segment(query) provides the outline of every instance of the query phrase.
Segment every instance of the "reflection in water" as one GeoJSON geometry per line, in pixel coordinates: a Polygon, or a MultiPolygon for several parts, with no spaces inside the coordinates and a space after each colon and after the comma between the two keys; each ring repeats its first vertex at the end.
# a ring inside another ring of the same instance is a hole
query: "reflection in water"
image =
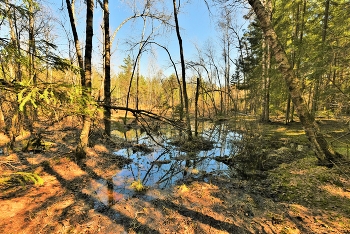
{"type": "Polygon", "coordinates": [[[211,150],[194,152],[182,152],[174,146],[170,144],[171,139],[178,135],[175,130],[165,129],[161,129],[162,135],[151,136],[158,142],[156,143],[145,133],[140,131],[140,129],[130,130],[127,134],[121,133],[116,135],[123,135],[130,138],[126,139],[134,144],[143,144],[152,149],[152,151],[147,153],[139,151],[135,151],[132,147],[118,150],[115,154],[131,159],[132,163],[124,166],[120,172],[115,175],[109,183],[102,180],[97,182],[98,186],[94,188],[99,201],[105,205],[112,204],[120,200],[134,195],[135,191],[131,187],[132,182],[137,181],[141,181],[144,186],[163,189],[171,186],[182,180],[190,178],[202,178],[205,180],[210,175],[226,175],[228,172],[228,166],[215,160],[216,156],[227,156],[235,153],[237,149],[232,143],[241,139],[241,135],[237,133],[229,131],[226,124],[216,125],[203,122],[200,128],[203,137],[214,142],[214,146],[211,150]],[[159,146],[160,142],[164,147],[159,146]]]}

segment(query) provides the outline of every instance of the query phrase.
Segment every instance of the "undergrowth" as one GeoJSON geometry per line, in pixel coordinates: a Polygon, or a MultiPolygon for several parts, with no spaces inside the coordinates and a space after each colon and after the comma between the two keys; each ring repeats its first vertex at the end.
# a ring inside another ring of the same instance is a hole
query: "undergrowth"
{"type": "Polygon", "coordinates": [[[4,174],[0,176],[0,187],[6,188],[7,187],[20,186],[24,186],[30,184],[32,184],[40,186],[44,184],[44,181],[38,174],[29,172],[13,172],[15,173],[4,174]]]}

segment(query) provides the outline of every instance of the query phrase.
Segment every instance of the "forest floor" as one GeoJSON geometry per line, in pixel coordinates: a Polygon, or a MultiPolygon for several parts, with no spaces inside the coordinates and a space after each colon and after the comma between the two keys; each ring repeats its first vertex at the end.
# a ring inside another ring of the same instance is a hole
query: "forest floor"
{"type": "MultiPolygon", "coordinates": [[[[259,125],[264,139],[274,143],[277,147],[260,149],[270,155],[263,160],[268,164],[260,171],[254,170],[246,171],[246,178],[236,177],[212,176],[208,182],[193,179],[163,190],[149,189],[141,194],[125,199],[115,192],[105,189],[114,204],[96,206],[96,196],[93,187],[98,187],[101,179],[109,179],[127,162],[121,157],[113,156],[112,152],[119,148],[118,143],[109,142],[97,131],[92,137],[92,144],[86,159],[78,163],[73,154],[79,135],[77,127],[66,122],[46,129],[42,134],[44,142],[52,142],[49,148],[40,153],[22,152],[23,142],[19,138],[13,153],[0,155],[0,233],[119,233],[350,233],[350,167],[348,163],[338,163],[332,168],[318,166],[317,161],[311,150],[307,147],[308,143],[299,123],[294,123],[287,126],[279,123],[259,125]],[[18,172],[34,173],[40,177],[32,176],[18,172]]],[[[349,130],[343,121],[324,120],[320,122],[321,128],[332,140],[341,137],[342,142],[350,140],[349,130]]],[[[3,136],[0,142],[6,143],[7,139],[3,136]]]]}

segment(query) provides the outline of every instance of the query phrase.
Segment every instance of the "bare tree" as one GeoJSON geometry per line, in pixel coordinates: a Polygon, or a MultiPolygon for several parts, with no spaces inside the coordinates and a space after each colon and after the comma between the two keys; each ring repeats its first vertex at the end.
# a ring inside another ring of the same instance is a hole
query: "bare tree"
{"type": "Polygon", "coordinates": [[[176,5],[176,0],[173,0],[173,9],[175,24],[177,37],[179,45],[180,53],[181,68],[182,74],[182,86],[183,96],[185,108],[185,112],[187,128],[187,134],[189,139],[192,139],[192,133],[190,120],[189,109],[189,102],[187,93],[186,76],[186,70],[184,57],[182,41],[178,19],[178,9],[176,5]]]}
{"type": "Polygon", "coordinates": [[[223,47],[223,51],[222,55],[224,60],[224,85],[225,83],[224,92],[224,109],[221,110],[222,114],[228,113],[231,97],[230,99],[231,92],[230,83],[230,79],[231,61],[230,54],[231,50],[232,40],[229,30],[229,27],[232,21],[231,12],[225,5],[222,10],[222,14],[220,23],[219,21],[219,26],[222,32],[222,36],[221,40],[223,44],[222,47],[223,47]]]}

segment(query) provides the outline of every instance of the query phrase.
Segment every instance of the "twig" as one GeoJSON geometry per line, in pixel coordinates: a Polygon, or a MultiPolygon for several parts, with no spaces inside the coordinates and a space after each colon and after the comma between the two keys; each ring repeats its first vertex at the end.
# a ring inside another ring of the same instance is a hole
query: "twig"
{"type": "Polygon", "coordinates": [[[336,163],[331,160],[329,161],[336,167],[337,167],[338,170],[346,177],[348,178],[346,179],[350,179],[350,177],[345,173],[344,172],[337,164],[336,166],[336,163]]]}
{"type": "Polygon", "coordinates": [[[14,170],[15,169],[19,169],[19,168],[11,164],[11,162],[15,162],[12,160],[9,160],[5,161],[0,161],[0,166],[4,165],[9,167],[13,169],[14,170]]]}

